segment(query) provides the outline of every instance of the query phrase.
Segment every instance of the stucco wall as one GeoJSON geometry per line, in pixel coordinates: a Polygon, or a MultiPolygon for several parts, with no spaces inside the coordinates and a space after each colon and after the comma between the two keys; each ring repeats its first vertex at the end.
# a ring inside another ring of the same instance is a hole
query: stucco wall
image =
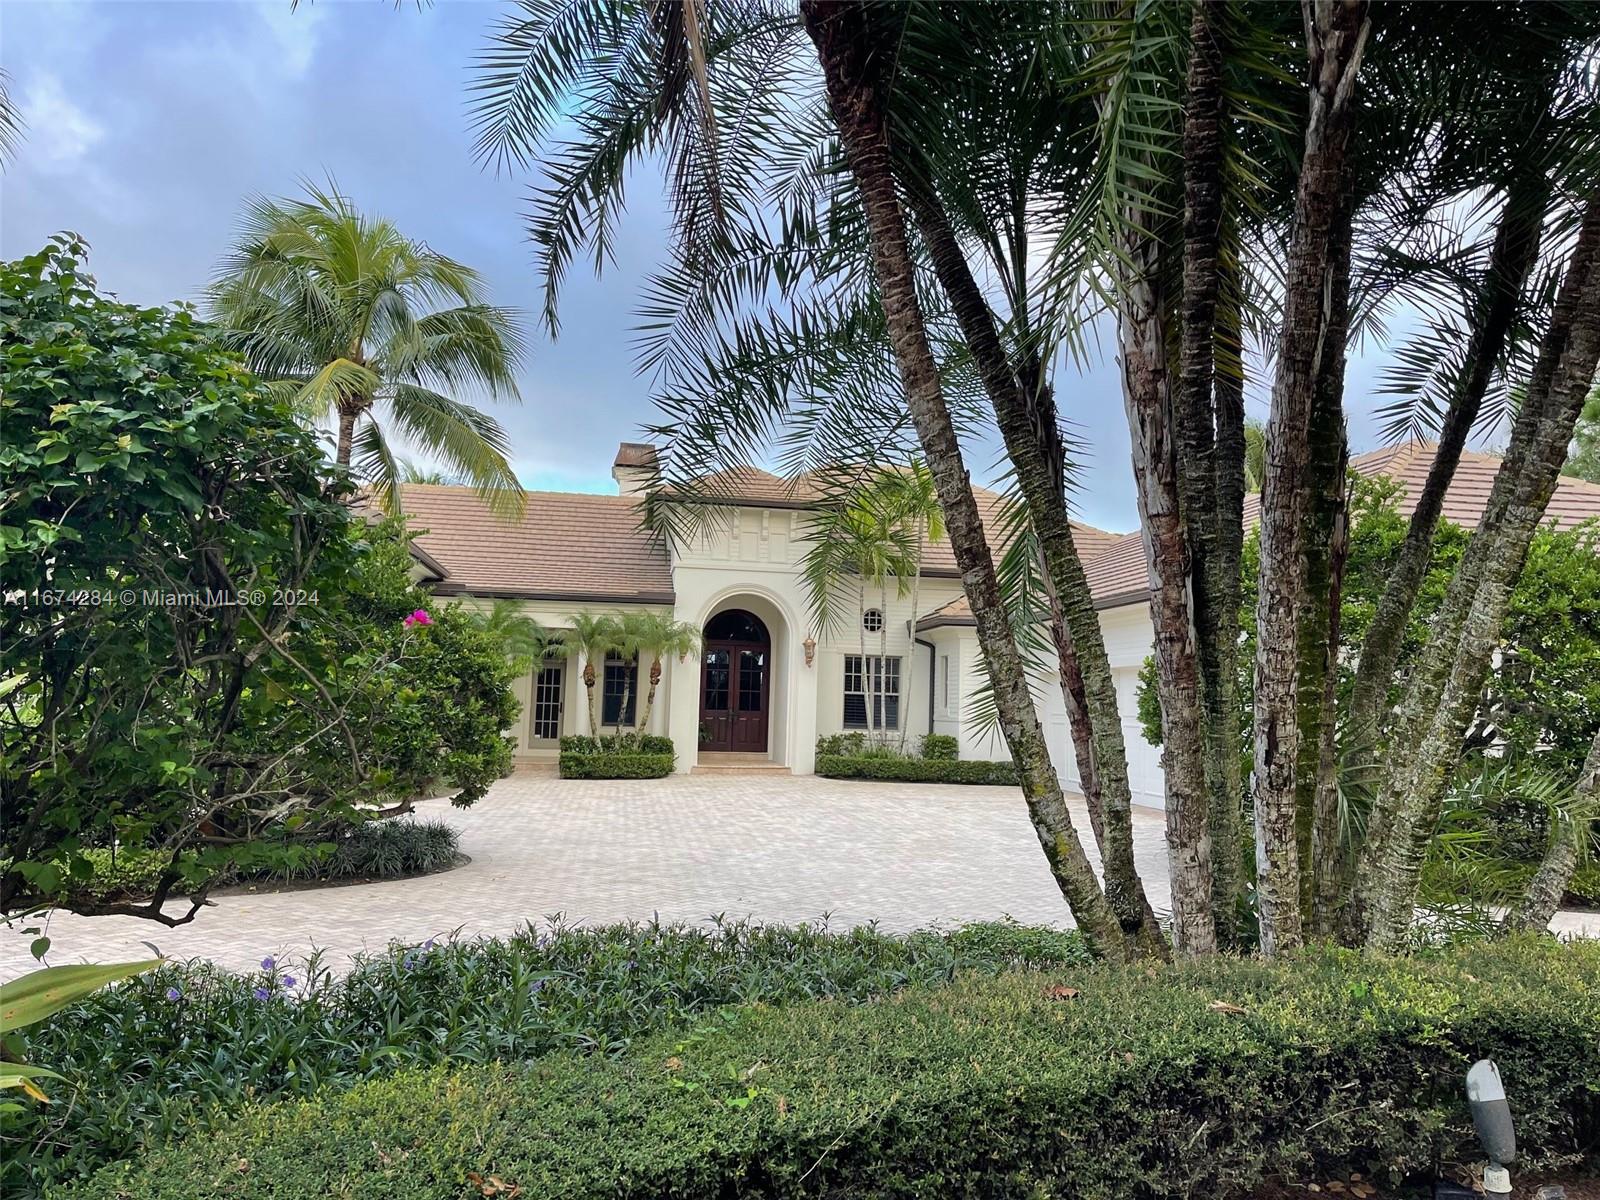
{"type": "MultiPolygon", "coordinates": [[[[843,730],[845,657],[863,653],[858,600],[848,580],[835,598],[836,618],[827,629],[818,629],[799,568],[806,549],[804,511],[740,507],[707,522],[693,535],[671,546],[675,595],[674,617],[700,628],[718,612],[742,607],[763,620],[773,641],[769,691],[769,759],[804,774],[813,770],[816,737],[843,730]],[[804,642],[809,635],[816,641],[813,663],[805,663],[804,642]]],[[[1008,751],[996,728],[983,726],[974,716],[974,698],[988,683],[973,628],[949,625],[914,635],[914,621],[961,595],[958,580],[924,577],[918,598],[869,591],[867,606],[885,611],[886,652],[901,659],[901,715],[910,744],[929,731],[958,736],[963,759],[1003,759],[1008,751]],[[941,678],[941,663],[949,673],[949,704],[941,678]]],[[[1137,677],[1154,639],[1147,604],[1103,611],[1101,623],[1115,677],[1135,803],[1160,809],[1164,795],[1159,749],[1146,743],[1137,719],[1137,677]]],[[[699,754],[700,657],[684,660],[666,662],[649,730],[674,739],[681,773],[693,769],[699,754]]],[[[1078,787],[1076,762],[1054,662],[1047,657],[1036,664],[1031,685],[1057,772],[1068,787],[1078,787]]],[[[566,660],[562,733],[587,733],[590,724],[580,661],[575,654],[566,660]]],[[[618,611],[641,606],[527,600],[522,610],[549,627],[565,628],[576,610],[618,611]]],[[[529,671],[513,685],[523,708],[513,731],[520,757],[546,757],[554,751],[527,748],[533,673],[529,671]]],[[[885,653],[884,635],[867,633],[865,654],[885,653]]],[[[648,663],[640,664],[640,687],[648,687],[648,663]]],[[[488,608],[490,600],[464,600],[488,608]]]]}

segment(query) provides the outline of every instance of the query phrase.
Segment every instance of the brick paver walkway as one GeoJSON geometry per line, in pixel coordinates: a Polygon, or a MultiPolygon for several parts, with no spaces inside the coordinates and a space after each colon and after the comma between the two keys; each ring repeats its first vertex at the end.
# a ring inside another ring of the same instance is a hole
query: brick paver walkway
{"type": "MultiPolygon", "coordinates": [[[[337,961],[395,939],[413,943],[460,928],[467,935],[500,935],[559,913],[584,924],[651,918],[696,923],[716,914],[780,923],[830,918],[836,929],[873,921],[890,931],[1010,916],[1022,922],[1070,926],[1070,917],[1049,873],[1015,789],[855,782],[784,776],[677,776],[657,781],[588,782],[522,774],[498,783],[480,803],[463,813],[438,800],[419,805],[420,815],[447,819],[459,828],[470,865],[437,875],[389,883],[220,897],[191,924],[173,930],[136,918],[57,915],[50,920],[51,963],[145,958],[148,940],[172,957],[208,957],[234,969],[252,967],[265,953],[296,956],[318,945],[337,961]]],[[[1162,817],[1154,812],[1135,811],[1136,859],[1155,906],[1165,908],[1168,885],[1162,817]]],[[[29,967],[28,938],[15,929],[0,929],[0,980],[29,967]]],[[[1093,853],[1081,805],[1074,814],[1093,853]]]]}

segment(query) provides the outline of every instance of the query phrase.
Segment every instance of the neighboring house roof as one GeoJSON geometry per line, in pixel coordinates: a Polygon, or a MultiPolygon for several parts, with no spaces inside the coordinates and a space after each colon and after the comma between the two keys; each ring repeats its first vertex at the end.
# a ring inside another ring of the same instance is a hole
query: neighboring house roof
{"type": "Polygon", "coordinates": [[[437,593],[582,602],[617,601],[670,604],[675,600],[666,544],[641,528],[633,497],[528,491],[524,515],[515,522],[497,517],[471,487],[407,484],[401,486],[401,505],[414,529],[426,530],[412,543],[446,574],[433,588],[437,593]]]}
{"type": "MultiPolygon", "coordinates": [[[[1148,568],[1141,533],[1116,534],[1111,544],[1092,557],[1085,556],[1085,570],[1097,608],[1108,609],[1147,601],[1149,594],[1148,568]]],[[[1384,475],[1396,480],[1404,490],[1396,500],[1402,516],[1410,516],[1437,451],[1437,443],[1413,441],[1363,454],[1352,459],[1351,467],[1365,477],[1384,475]]],[[[1486,506],[1501,460],[1499,456],[1466,450],[1457,468],[1443,503],[1443,517],[1470,530],[1476,526],[1486,506]]],[[[1600,517],[1600,485],[1562,475],[1546,511],[1546,522],[1553,520],[1560,529],[1568,529],[1587,519],[1600,517]]],[[[1245,497],[1244,518],[1248,528],[1259,520],[1259,494],[1250,494],[1245,497]]]]}

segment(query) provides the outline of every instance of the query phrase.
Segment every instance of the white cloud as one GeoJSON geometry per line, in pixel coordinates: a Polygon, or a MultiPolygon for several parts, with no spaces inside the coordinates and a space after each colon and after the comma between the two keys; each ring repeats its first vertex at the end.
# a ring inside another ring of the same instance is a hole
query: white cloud
{"type": "Polygon", "coordinates": [[[30,161],[44,171],[60,171],[74,168],[105,136],[105,128],[66,94],[58,76],[41,71],[32,77],[23,96],[21,107],[26,126],[26,145],[30,161]]]}
{"type": "Polygon", "coordinates": [[[256,11],[277,43],[280,56],[274,63],[275,68],[280,68],[295,77],[305,76],[315,56],[319,40],[319,28],[327,17],[326,8],[304,2],[292,8],[288,0],[269,0],[256,11]]]}

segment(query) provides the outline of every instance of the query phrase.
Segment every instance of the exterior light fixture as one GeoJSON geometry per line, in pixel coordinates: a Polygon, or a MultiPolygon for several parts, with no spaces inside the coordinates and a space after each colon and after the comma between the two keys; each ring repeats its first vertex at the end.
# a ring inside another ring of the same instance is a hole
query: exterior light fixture
{"type": "Polygon", "coordinates": [[[814,662],[816,646],[816,641],[814,637],[808,635],[802,643],[804,652],[805,665],[810,668],[814,662]]]}
{"type": "Polygon", "coordinates": [[[1505,1165],[1516,1160],[1516,1146],[1512,1118],[1497,1065],[1489,1058],[1473,1063],[1466,1076],[1467,1094],[1477,1135],[1488,1159],[1483,1176],[1484,1193],[1488,1196],[1510,1196],[1512,1192],[1510,1175],[1505,1165]]]}

